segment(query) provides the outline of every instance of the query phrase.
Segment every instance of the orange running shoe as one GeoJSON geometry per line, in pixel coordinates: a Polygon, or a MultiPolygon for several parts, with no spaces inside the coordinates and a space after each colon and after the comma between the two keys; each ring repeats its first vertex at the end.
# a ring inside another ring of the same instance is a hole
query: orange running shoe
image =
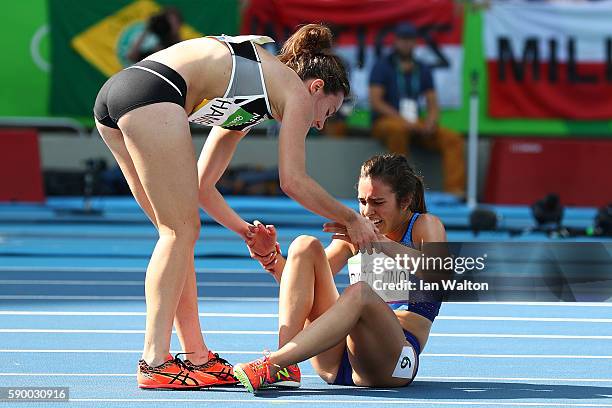
{"type": "Polygon", "coordinates": [[[213,385],[233,385],[238,384],[238,380],[234,377],[233,366],[226,360],[222,358],[217,354],[209,350],[208,360],[206,363],[198,365],[193,364],[190,360],[184,360],[185,365],[191,370],[198,373],[202,373],[209,376],[213,376],[217,381],[213,385]]]}
{"type": "Polygon", "coordinates": [[[270,376],[270,365],[268,354],[263,357],[248,363],[237,364],[234,368],[234,375],[248,391],[254,393],[258,390],[265,387],[265,383],[272,383],[276,380],[270,376]]]}
{"type": "Polygon", "coordinates": [[[203,373],[194,371],[187,367],[183,361],[177,355],[173,357],[169,354],[166,361],[161,365],[154,367],[149,366],[143,359],[139,360],[137,374],[138,387],[146,389],[164,389],[187,390],[195,390],[215,384],[216,378],[213,376],[209,376],[203,373]]]}
{"type": "Polygon", "coordinates": [[[298,364],[292,364],[278,371],[274,377],[272,382],[266,381],[260,388],[276,387],[287,388],[299,388],[301,385],[301,373],[298,364]]]}

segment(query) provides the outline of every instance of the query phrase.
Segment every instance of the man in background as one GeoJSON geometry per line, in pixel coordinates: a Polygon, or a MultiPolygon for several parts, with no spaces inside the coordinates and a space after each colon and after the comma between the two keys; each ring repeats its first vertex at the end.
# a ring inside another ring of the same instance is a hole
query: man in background
{"type": "Polygon", "coordinates": [[[183,20],[181,12],[176,7],[166,7],[159,13],[151,17],[146,23],[145,28],[139,36],[130,47],[127,57],[131,62],[137,62],[158,51],[169,47],[181,41],[180,30],[183,20]]]}
{"type": "Polygon", "coordinates": [[[401,23],[396,27],[393,51],[388,55],[381,57],[376,63],[371,71],[369,92],[373,118],[373,135],[382,140],[391,152],[408,155],[410,143],[415,143],[427,149],[441,152],[444,177],[444,190],[463,197],[465,189],[465,174],[464,141],[459,133],[439,126],[439,109],[431,69],[425,64],[415,59],[413,54],[416,45],[417,31],[410,23],[401,23]],[[425,100],[426,109],[422,116],[420,111],[420,100],[425,100]]]}

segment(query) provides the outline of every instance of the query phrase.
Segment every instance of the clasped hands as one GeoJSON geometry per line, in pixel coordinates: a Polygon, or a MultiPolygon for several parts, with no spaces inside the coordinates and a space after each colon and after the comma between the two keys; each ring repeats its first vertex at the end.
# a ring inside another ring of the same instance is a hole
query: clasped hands
{"type": "MultiPolygon", "coordinates": [[[[273,274],[275,273],[274,269],[278,261],[278,255],[282,255],[280,245],[277,240],[277,231],[273,225],[265,225],[256,219],[249,227],[249,234],[244,238],[246,243],[251,257],[259,262],[265,270],[273,274]]],[[[361,248],[352,241],[351,236],[351,228],[336,222],[328,222],[323,225],[323,231],[332,233],[332,239],[338,239],[343,240],[355,246],[355,249],[372,253],[372,249],[380,253],[380,243],[390,240],[379,232],[375,226],[371,225],[372,230],[377,240],[368,242],[367,248],[361,248]]],[[[372,222],[362,217],[359,221],[367,225],[372,222]]]]}
{"type": "Polygon", "coordinates": [[[277,241],[277,233],[275,227],[272,225],[263,225],[260,221],[256,220],[249,227],[250,234],[248,234],[245,240],[251,257],[259,262],[266,271],[273,273],[278,259],[277,255],[281,254],[280,245],[277,241]]]}

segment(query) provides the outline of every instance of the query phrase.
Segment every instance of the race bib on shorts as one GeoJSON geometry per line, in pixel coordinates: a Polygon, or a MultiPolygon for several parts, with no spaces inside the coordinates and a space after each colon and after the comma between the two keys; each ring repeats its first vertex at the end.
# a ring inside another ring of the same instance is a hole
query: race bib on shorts
{"type": "Polygon", "coordinates": [[[414,377],[417,366],[417,357],[414,350],[412,346],[405,346],[403,348],[392,376],[396,378],[402,378],[411,379],[414,377]]]}

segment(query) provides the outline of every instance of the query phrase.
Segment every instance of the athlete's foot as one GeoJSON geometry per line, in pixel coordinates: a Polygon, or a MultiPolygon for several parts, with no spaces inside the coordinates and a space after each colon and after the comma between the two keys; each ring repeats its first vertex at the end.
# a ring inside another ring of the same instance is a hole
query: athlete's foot
{"type": "Polygon", "coordinates": [[[191,370],[178,356],[173,357],[169,354],[166,360],[163,364],[156,366],[151,366],[141,359],[138,364],[137,375],[138,388],[149,389],[195,390],[215,384],[216,378],[207,374],[191,370]]]}
{"type": "Polygon", "coordinates": [[[260,388],[276,387],[287,388],[299,388],[301,385],[301,373],[298,364],[293,364],[277,371],[275,375],[272,375],[272,381],[266,381],[260,388]]]}
{"type": "Polygon", "coordinates": [[[275,382],[276,372],[276,367],[270,363],[268,354],[263,357],[250,362],[237,364],[234,368],[234,375],[248,391],[254,393],[258,390],[265,387],[266,383],[270,384],[275,382]]]}
{"type": "Polygon", "coordinates": [[[197,373],[201,373],[208,376],[213,376],[216,380],[212,385],[234,385],[238,383],[238,380],[234,377],[233,366],[226,360],[222,358],[216,353],[209,351],[208,360],[206,363],[197,365],[188,360],[185,360],[184,364],[191,370],[197,373]]]}

